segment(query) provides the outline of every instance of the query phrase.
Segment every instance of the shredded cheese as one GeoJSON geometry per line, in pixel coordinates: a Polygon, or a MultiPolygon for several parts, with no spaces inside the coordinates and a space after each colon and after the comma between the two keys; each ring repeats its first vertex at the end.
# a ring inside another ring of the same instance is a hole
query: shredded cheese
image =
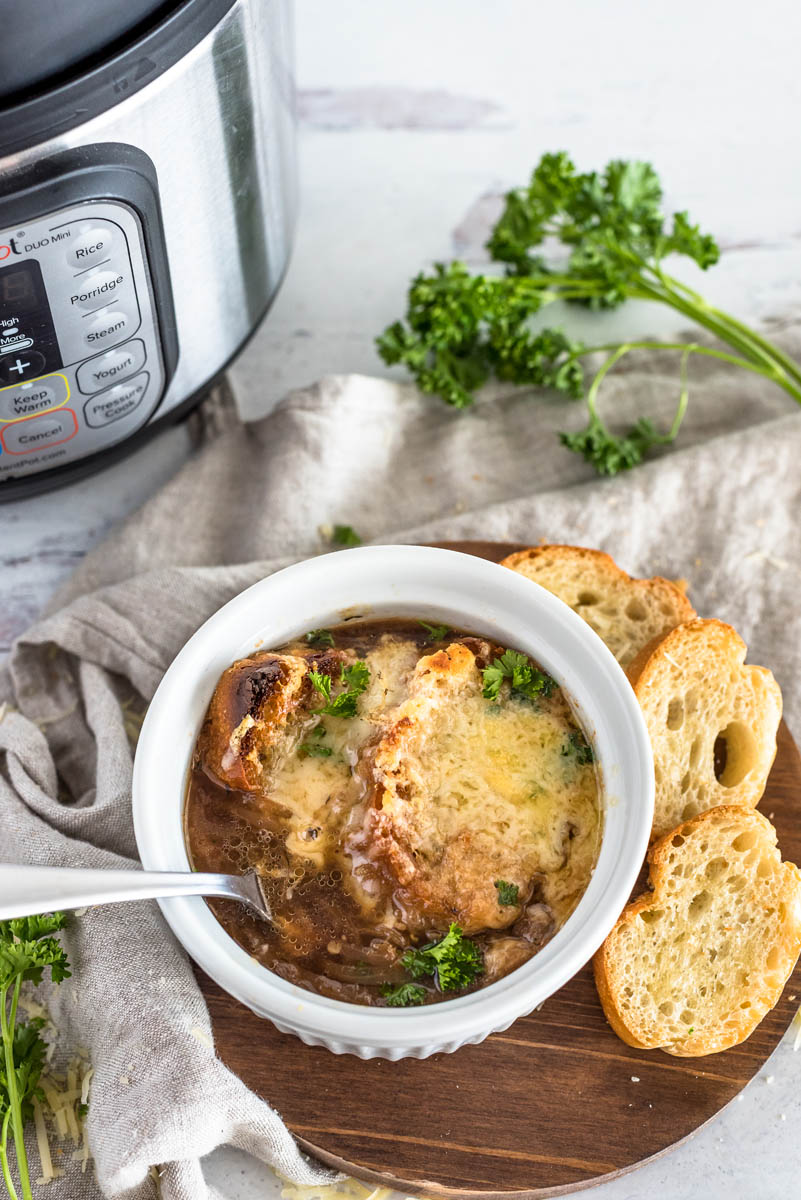
{"type": "Polygon", "coordinates": [[[328,1185],[306,1186],[294,1184],[287,1180],[282,1180],[283,1186],[281,1192],[282,1200],[341,1200],[387,1200],[393,1194],[391,1189],[384,1187],[371,1188],[352,1178],[347,1178],[328,1185]]]}

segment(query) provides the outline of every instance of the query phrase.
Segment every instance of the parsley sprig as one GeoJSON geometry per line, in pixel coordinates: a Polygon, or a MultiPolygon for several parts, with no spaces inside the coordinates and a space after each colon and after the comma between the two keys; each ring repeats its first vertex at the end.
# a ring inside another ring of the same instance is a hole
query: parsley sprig
{"type": "Polygon", "coordinates": [[[433,975],[442,991],[457,990],[467,987],[484,971],[483,958],[479,947],[471,940],[463,936],[461,928],[456,924],[451,924],[448,933],[438,942],[429,944],[421,948],[410,948],[402,955],[402,965],[414,979],[433,975]]]}
{"type": "Polygon", "coordinates": [[[312,711],[320,715],[325,714],[338,717],[351,718],[356,715],[358,697],[368,688],[370,675],[366,663],[358,661],[351,665],[342,667],[339,683],[345,686],[345,690],[332,698],[333,679],[330,675],[314,671],[310,672],[309,677],[314,687],[326,701],[325,705],[312,711]]]}
{"type": "Polygon", "coordinates": [[[443,640],[450,631],[450,627],[446,624],[431,624],[419,619],[418,624],[427,630],[428,636],[427,640],[431,642],[435,642],[443,640]]]}
{"type": "Polygon", "coordinates": [[[498,903],[502,906],[517,906],[519,897],[519,886],[502,880],[495,880],[494,885],[498,892],[498,903]]]}
{"type": "Polygon", "coordinates": [[[483,697],[497,701],[503,681],[509,679],[512,692],[531,700],[540,696],[548,698],[558,686],[556,681],[533,665],[526,655],[513,650],[507,649],[500,658],[496,658],[482,671],[483,683],[483,697]]]}
{"type": "Polygon", "coordinates": [[[54,935],[64,926],[64,914],[57,913],[0,922],[0,1040],[2,1044],[2,1063],[0,1069],[0,1168],[9,1196],[14,1200],[19,1200],[12,1178],[8,1157],[9,1133],[14,1135],[21,1200],[32,1200],[30,1176],[24,1141],[24,1125],[33,1115],[33,1100],[44,1098],[38,1084],[45,1061],[46,1046],[40,1032],[45,1023],[40,1017],[24,1021],[18,1020],[18,1006],[22,984],[27,981],[39,985],[47,969],[54,983],[59,983],[71,974],[64,950],[54,935]]]}
{"type": "Polygon", "coordinates": [[[590,765],[594,760],[594,750],[582,732],[576,729],[571,731],[568,735],[567,741],[563,744],[561,752],[563,756],[571,758],[578,766],[590,765]]]}
{"type": "Polygon", "coordinates": [[[398,985],[386,984],[381,987],[380,991],[388,1006],[399,1007],[418,1005],[424,1001],[427,993],[425,988],[416,984],[406,982],[398,985]]]}
{"type": "Polygon", "coordinates": [[[586,398],[589,419],[585,430],[560,435],[563,445],[585,458],[600,474],[613,475],[637,465],[652,448],[675,440],[688,404],[687,368],[691,355],[704,355],[767,377],[801,404],[801,366],[758,332],[704,300],[701,295],[666,272],[665,259],[679,254],[706,270],[718,261],[720,251],[713,237],[691,222],[686,212],[663,214],[661,183],[652,166],[644,162],[612,160],[602,172],[579,172],[566,153],[543,154],[526,186],[507,193],[504,210],[487,243],[492,259],[506,269],[503,275],[471,274],[463,262],[437,263],[430,274],[419,273],[410,284],[406,318],[391,325],[376,339],[379,352],[387,364],[404,363],[422,391],[436,395],[459,409],[472,404],[476,390],[491,378],[553,389],[572,399],[586,398]],[[725,349],[693,343],[637,340],[588,346],[555,328],[532,329],[531,319],[554,302],[563,301],[599,311],[617,308],[630,298],[666,304],[710,333],[725,349]],[[643,417],[627,432],[613,433],[599,415],[598,393],[605,376],[623,357],[635,349],[660,349],[680,353],[680,388],[671,429],[661,432],[643,417]],[[582,359],[595,352],[605,353],[606,359],[587,383],[582,359]]]}

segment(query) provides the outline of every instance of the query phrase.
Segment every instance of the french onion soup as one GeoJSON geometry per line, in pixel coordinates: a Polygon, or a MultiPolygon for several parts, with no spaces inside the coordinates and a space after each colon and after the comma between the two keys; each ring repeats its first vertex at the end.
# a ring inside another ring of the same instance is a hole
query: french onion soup
{"type": "Polygon", "coordinates": [[[275,919],[270,926],[233,901],[208,901],[225,930],[255,959],[286,980],[326,996],[360,1004],[406,1006],[440,1001],[485,986],[520,966],[540,949],[569,917],[588,884],[600,844],[601,804],[592,749],[558,683],[521,653],[460,631],[419,621],[395,619],[349,621],[239,661],[222,673],[195,747],[185,808],[186,839],[194,869],[230,873],[259,872],[275,919]]]}

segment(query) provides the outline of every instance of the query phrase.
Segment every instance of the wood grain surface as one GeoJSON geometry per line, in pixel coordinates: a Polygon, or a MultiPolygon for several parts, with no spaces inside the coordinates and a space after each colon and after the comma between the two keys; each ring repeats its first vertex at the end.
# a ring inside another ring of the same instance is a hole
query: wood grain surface
{"type": "MultiPolygon", "coordinates": [[[[427,1196],[479,1197],[489,1200],[514,1193],[522,1199],[566,1194],[628,1170],[669,1149],[716,1115],[758,1071],[786,1031],[801,999],[801,965],[797,965],[780,1002],[745,1044],[705,1059],[680,1059],[658,1051],[640,1051],[622,1044],[605,1022],[588,966],[534,1013],[479,1045],[424,1060],[365,1061],[307,1046],[254,1015],[198,972],[211,1012],[218,1054],[247,1084],[275,1107],[307,1151],[363,1180],[427,1196]]],[[[785,724],[781,724],[777,757],[760,808],[775,824],[784,857],[801,861],[801,757],[785,724]]],[[[519,547],[487,543],[453,543],[449,546],[495,560],[519,547]]]]}

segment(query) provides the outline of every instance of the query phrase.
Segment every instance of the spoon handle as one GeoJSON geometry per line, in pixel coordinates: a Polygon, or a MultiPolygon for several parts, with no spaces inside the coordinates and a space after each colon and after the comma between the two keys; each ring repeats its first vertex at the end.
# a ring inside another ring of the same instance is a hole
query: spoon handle
{"type": "Polygon", "coordinates": [[[48,867],[0,863],[0,920],[102,904],[175,896],[200,895],[243,898],[236,878],[227,875],[192,872],[148,872],[125,869],[95,869],[48,867]]]}

